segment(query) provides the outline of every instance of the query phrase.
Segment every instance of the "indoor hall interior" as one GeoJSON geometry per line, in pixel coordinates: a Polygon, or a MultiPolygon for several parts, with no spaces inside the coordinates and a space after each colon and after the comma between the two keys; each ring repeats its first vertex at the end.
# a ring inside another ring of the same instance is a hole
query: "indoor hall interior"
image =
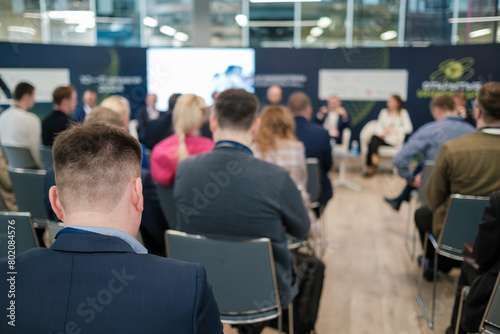
{"type": "MultiPolygon", "coordinates": [[[[352,170],[347,173],[347,177],[361,185],[362,189],[358,192],[345,187],[334,187],[334,197],[325,209],[326,249],[323,259],[326,267],[322,297],[316,327],[316,334],[387,334],[391,333],[404,334],[444,334],[450,321],[456,286],[460,270],[456,269],[438,279],[437,291],[435,325],[434,329],[430,329],[416,299],[419,268],[416,261],[410,258],[414,225],[413,212],[409,204],[405,202],[398,213],[384,202],[383,197],[396,195],[404,185],[404,181],[399,176],[388,173],[379,173],[370,178],[363,178],[354,165],[352,170]],[[408,218],[409,214],[411,221],[411,232],[407,238],[408,218]]],[[[422,298],[426,305],[430,305],[432,294],[432,283],[423,281],[422,298]]],[[[225,324],[224,329],[225,334],[237,334],[236,330],[225,324]]],[[[268,326],[262,334],[273,334],[278,332],[268,326]]],[[[422,251],[417,238],[416,256],[420,255],[422,251]]],[[[339,176],[336,171],[330,175],[333,180],[339,176]]]]}

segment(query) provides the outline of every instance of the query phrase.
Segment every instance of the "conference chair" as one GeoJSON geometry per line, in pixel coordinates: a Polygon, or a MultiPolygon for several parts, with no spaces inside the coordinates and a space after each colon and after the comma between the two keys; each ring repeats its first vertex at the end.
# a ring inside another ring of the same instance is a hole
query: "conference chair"
{"type": "Polygon", "coordinates": [[[38,170],[15,168],[9,168],[9,173],[14,191],[17,201],[19,211],[24,212],[30,212],[36,224],[34,225],[45,226],[47,221],[49,218],[47,214],[44,199],[46,195],[44,191],[44,186],[46,171],[44,170],[38,170]]]}
{"type": "Polygon", "coordinates": [[[6,146],[2,146],[2,150],[4,155],[7,160],[9,168],[18,168],[33,169],[37,169],[38,167],[32,156],[32,155],[29,149],[25,147],[6,146]]]}
{"type": "MultiPolygon", "coordinates": [[[[282,326],[282,312],[277,284],[273,254],[270,240],[266,238],[247,240],[223,240],[204,237],[171,230],[165,231],[167,257],[179,260],[195,263],[200,263],[205,266],[208,280],[212,285],[212,289],[220,311],[221,322],[229,324],[250,324],[278,318],[278,330],[281,334],[282,326]]],[[[292,305],[289,307],[290,333],[293,333],[293,314],[292,305]]]]}
{"type": "Polygon", "coordinates": [[[178,228],[177,213],[177,207],[175,206],[174,195],[174,186],[163,186],[155,182],[157,189],[157,191],[161,209],[163,213],[169,227],[173,229],[178,228]]]}
{"type": "Polygon", "coordinates": [[[434,161],[428,160],[423,163],[425,164],[422,170],[421,186],[416,190],[413,190],[410,195],[410,210],[408,210],[407,225],[406,232],[405,245],[408,252],[412,261],[415,257],[417,237],[416,230],[413,220],[414,213],[417,209],[417,205],[420,207],[428,206],[426,191],[427,186],[434,167],[434,161]],[[409,244],[411,239],[411,247],[409,244]]]}
{"type": "Polygon", "coordinates": [[[38,241],[35,234],[32,222],[31,216],[29,213],[21,212],[0,212],[0,258],[10,257],[14,257],[29,249],[38,247],[38,241]]]}
{"type": "Polygon", "coordinates": [[[45,167],[45,169],[48,169],[52,167],[53,166],[52,147],[48,146],[43,146],[43,144],[40,148],[41,157],[45,167]]]}
{"type": "Polygon", "coordinates": [[[499,289],[500,281],[500,275],[499,275],[496,282],[495,286],[480,327],[480,333],[495,334],[500,334],[500,287],[499,289]]]}
{"type": "Polygon", "coordinates": [[[423,278],[424,264],[422,263],[419,275],[417,296],[416,297],[430,328],[434,327],[436,296],[436,292],[438,260],[439,255],[462,262],[464,258],[464,243],[473,243],[477,234],[479,221],[481,221],[484,210],[489,201],[489,197],[472,196],[453,194],[451,200],[443,228],[438,240],[430,233],[426,233],[426,240],[423,253],[426,254],[427,247],[434,247],[436,251],[434,257],[434,271],[431,310],[430,316],[422,300],[421,291],[423,278]]]}
{"type": "Polygon", "coordinates": [[[320,206],[321,184],[321,179],[319,165],[319,160],[316,158],[306,158],[307,173],[308,177],[307,179],[306,190],[310,196],[311,208],[316,208],[320,206]]]}

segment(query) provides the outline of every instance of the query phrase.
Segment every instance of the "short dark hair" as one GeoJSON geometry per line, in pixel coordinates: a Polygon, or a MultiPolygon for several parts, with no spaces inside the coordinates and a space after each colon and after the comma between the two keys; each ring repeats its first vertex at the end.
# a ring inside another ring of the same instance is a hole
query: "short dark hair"
{"type": "Polygon", "coordinates": [[[139,142],[124,130],[114,126],[99,122],[94,124],[82,125],[75,125],[57,135],[53,147],[53,154],[55,178],[60,200],[66,212],[91,211],[109,212],[117,205],[124,193],[129,183],[134,179],[140,177],[141,168],[142,152],[139,142]]]}
{"type": "Polygon", "coordinates": [[[215,108],[215,114],[218,124],[222,128],[231,128],[237,130],[249,130],[253,122],[256,118],[258,113],[258,105],[259,105],[257,97],[253,94],[248,92],[243,89],[228,89],[220,94],[216,101],[215,108]]]}
{"type": "Polygon", "coordinates": [[[436,96],[431,100],[430,104],[430,108],[436,107],[447,111],[453,111],[456,109],[456,105],[454,99],[450,96],[445,94],[441,94],[436,96]]]}
{"type": "Polygon", "coordinates": [[[479,91],[477,96],[477,100],[479,107],[486,117],[486,121],[493,120],[500,120],[500,82],[488,82],[483,85],[479,91]]]}
{"type": "Polygon", "coordinates": [[[57,105],[61,104],[62,100],[68,98],[70,98],[74,91],[74,88],[71,86],[59,86],[54,90],[53,95],[53,102],[56,106],[57,105]]]}
{"type": "Polygon", "coordinates": [[[97,92],[95,88],[91,87],[87,87],[84,91],[84,93],[86,92],[90,92],[96,94],[97,94],[97,92]]]}
{"type": "Polygon", "coordinates": [[[34,90],[35,90],[34,86],[26,82],[21,82],[17,84],[15,88],[13,97],[15,101],[17,101],[21,100],[23,96],[27,94],[29,95],[33,94],[34,90]]]}
{"type": "Polygon", "coordinates": [[[177,99],[182,95],[179,93],[175,93],[171,95],[168,102],[168,110],[172,112],[175,107],[175,106],[177,99]]]}
{"type": "Polygon", "coordinates": [[[296,113],[304,111],[309,107],[311,106],[311,102],[309,97],[308,96],[308,95],[301,91],[297,91],[293,93],[289,96],[288,102],[288,106],[291,112],[295,114],[296,113]]]}

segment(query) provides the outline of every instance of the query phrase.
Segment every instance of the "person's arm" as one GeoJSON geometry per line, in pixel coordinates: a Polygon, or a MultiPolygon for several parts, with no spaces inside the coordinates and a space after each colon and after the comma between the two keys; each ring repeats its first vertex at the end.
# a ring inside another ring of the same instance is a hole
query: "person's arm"
{"type": "Polygon", "coordinates": [[[409,167],[411,160],[417,156],[421,153],[428,149],[430,136],[424,129],[421,129],[412,135],[408,141],[393,159],[392,163],[397,169],[399,175],[409,181],[412,181],[413,175],[409,167]]]}
{"type": "Polygon", "coordinates": [[[500,256],[500,191],[496,191],[490,196],[490,200],[485,209],[482,220],[479,224],[478,233],[475,240],[474,247],[474,258],[482,271],[484,272],[490,269],[498,260],[500,256]]]}
{"type": "Polygon", "coordinates": [[[447,145],[445,144],[438,153],[433,170],[427,185],[426,194],[430,210],[433,211],[440,205],[445,202],[450,195],[450,174],[452,165],[449,151],[447,145]]]}
{"type": "Polygon", "coordinates": [[[196,298],[193,319],[193,333],[198,334],[206,333],[223,334],[223,326],[220,320],[220,313],[212,291],[211,285],[207,280],[205,268],[201,264],[197,264],[198,269],[197,272],[197,285],[196,298]]]}
{"type": "Polygon", "coordinates": [[[325,134],[323,141],[324,143],[324,148],[322,153],[323,157],[322,161],[320,161],[322,169],[327,173],[332,167],[333,163],[332,152],[332,148],[330,142],[330,137],[327,131],[325,134]]]}
{"type": "Polygon", "coordinates": [[[379,114],[378,118],[377,119],[377,127],[375,133],[378,136],[382,138],[385,136],[386,132],[387,123],[388,117],[388,112],[386,109],[382,109],[379,114]]]}
{"type": "Polygon", "coordinates": [[[409,134],[413,132],[413,127],[408,111],[405,109],[404,108],[401,112],[401,116],[403,121],[403,125],[402,130],[403,134],[405,135],[409,134]]]}
{"type": "Polygon", "coordinates": [[[286,174],[281,190],[281,195],[283,224],[287,233],[300,239],[306,238],[310,228],[310,222],[307,210],[304,205],[300,192],[296,185],[290,177],[286,174]]]}

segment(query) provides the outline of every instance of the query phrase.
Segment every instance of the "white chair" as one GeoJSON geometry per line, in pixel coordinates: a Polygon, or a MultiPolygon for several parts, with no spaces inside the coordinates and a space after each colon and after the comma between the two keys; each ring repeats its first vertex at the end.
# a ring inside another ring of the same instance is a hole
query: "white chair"
{"type": "MultiPolygon", "coordinates": [[[[379,170],[386,170],[393,171],[392,162],[393,157],[400,151],[403,145],[404,141],[404,135],[400,139],[400,143],[396,146],[381,146],[379,149],[379,162],[378,166],[379,170]]],[[[363,165],[366,166],[366,159],[368,150],[368,146],[372,137],[372,136],[376,134],[377,126],[377,120],[372,120],[365,124],[360,133],[360,150],[363,161],[363,165]]]]}

